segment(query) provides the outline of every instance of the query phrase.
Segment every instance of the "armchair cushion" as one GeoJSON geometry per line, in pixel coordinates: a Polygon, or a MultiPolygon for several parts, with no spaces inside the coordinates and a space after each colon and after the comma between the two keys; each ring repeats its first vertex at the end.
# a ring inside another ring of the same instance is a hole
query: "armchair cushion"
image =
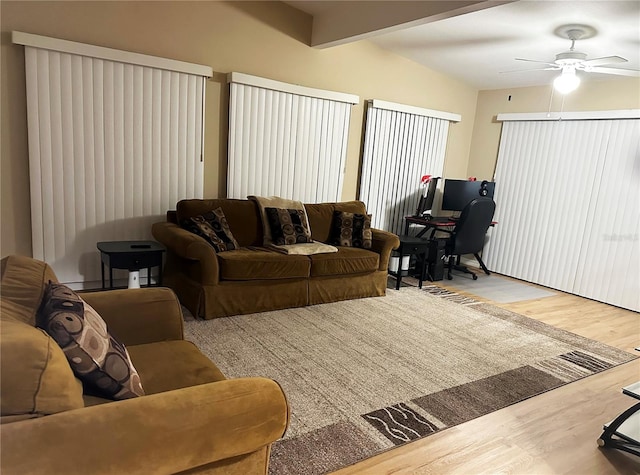
{"type": "Polygon", "coordinates": [[[90,389],[117,400],[140,396],[144,394],[138,373],[132,363],[126,348],[109,334],[106,324],[94,309],[83,301],[74,291],[62,284],[50,282],[46,289],[41,308],[37,316],[37,325],[42,328],[60,345],[74,372],[90,389]]]}
{"type": "Polygon", "coordinates": [[[139,371],[146,394],[154,394],[206,383],[225,380],[224,376],[211,360],[202,354],[193,343],[185,340],[174,340],[140,345],[130,346],[129,351],[132,360],[139,371]]]}
{"type": "Polygon", "coordinates": [[[182,224],[183,227],[191,232],[204,238],[208,243],[212,245],[217,252],[222,252],[236,249],[239,247],[238,243],[235,239],[228,224],[224,213],[221,206],[202,215],[185,219],[182,224]]]}
{"type": "Polygon", "coordinates": [[[0,383],[0,402],[2,422],[36,417],[84,407],[81,382],[74,376],[63,352],[53,339],[48,336],[45,332],[26,323],[17,321],[3,314],[1,322],[0,369],[1,374],[0,383]]]}

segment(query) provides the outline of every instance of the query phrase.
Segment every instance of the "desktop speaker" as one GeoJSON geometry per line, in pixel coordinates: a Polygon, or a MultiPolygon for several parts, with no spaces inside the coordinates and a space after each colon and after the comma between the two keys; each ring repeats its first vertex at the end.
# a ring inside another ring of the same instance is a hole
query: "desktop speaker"
{"type": "Polygon", "coordinates": [[[479,192],[480,196],[482,196],[484,197],[488,195],[488,181],[484,180],[481,183],[479,192]]]}

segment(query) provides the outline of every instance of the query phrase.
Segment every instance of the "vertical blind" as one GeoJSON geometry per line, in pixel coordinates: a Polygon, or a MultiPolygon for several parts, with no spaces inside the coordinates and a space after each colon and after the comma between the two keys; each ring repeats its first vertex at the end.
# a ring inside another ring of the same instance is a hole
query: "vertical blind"
{"type": "MultiPolygon", "coordinates": [[[[14,32],[14,42],[25,45],[33,256],[50,263],[61,282],[77,283],[100,280],[100,258],[95,244],[100,241],[150,239],[151,224],[158,220],[182,198],[202,197],[203,111],[206,67],[195,65],[195,73],[163,69],[172,62],[158,57],[159,67],[129,63],[131,59],[153,64],[152,57],[123,52],[120,57],[114,50],[14,32]]],[[[179,70],[187,63],[176,62],[179,70]]]]}
{"type": "Polygon", "coordinates": [[[359,198],[366,204],[368,212],[372,214],[372,226],[399,234],[403,234],[404,224],[404,216],[414,214],[419,197],[418,191],[421,177],[426,174],[437,176],[442,175],[450,121],[460,121],[460,115],[375,100],[368,103],[359,198]]]}
{"type": "Polygon", "coordinates": [[[488,268],[500,273],[633,310],[640,310],[638,267],[640,263],[639,239],[640,233],[640,120],[633,118],[583,119],[580,113],[575,120],[566,113],[562,121],[506,119],[503,126],[495,178],[497,183],[495,198],[497,204],[496,219],[499,223],[492,231],[486,252],[488,268]]]}
{"type": "Polygon", "coordinates": [[[351,110],[352,105],[359,102],[358,96],[297,86],[239,73],[230,73],[230,95],[227,197],[244,199],[247,195],[278,196],[310,203],[316,202],[339,201],[341,197],[351,110]]]}

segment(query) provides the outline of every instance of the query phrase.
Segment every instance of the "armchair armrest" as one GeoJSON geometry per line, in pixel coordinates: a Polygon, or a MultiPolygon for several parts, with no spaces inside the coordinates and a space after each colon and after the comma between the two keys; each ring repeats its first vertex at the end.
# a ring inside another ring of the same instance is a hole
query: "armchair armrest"
{"type": "Polygon", "coordinates": [[[372,228],[372,250],[380,254],[379,265],[379,271],[387,271],[391,251],[398,248],[400,244],[398,236],[392,233],[382,230],[372,228]]]}
{"type": "Polygon", "coordinates": [[[198,261],[201,269],[199,279],[201,284],[206,285],[216,285],[219,281],[219,268],[215,250],[203,238],[192,233],[182,228],[175,223],[165,222],[160,222],[152,224],[152,234],[157,241],[164,245],[169,253],[172,253],[183,259],[198,261]]]}
{"type": "Polygon", "coordinates": [[[240,378],[194,386],[152,395],[77,409],[35,419],[2,425],[1,440],[3,451],[0,468],[2,473],[21,474],[123,474],[174,473],[240,455],[248,454],[272,443],[284,434],[289,420],[288,404],[281,388],[275,381],[264,378],[240,378]]]}
{"type": "Polygon", "coordinates": [[[183,339],[183,316],[181,306],[174,292],[167,288],[145,288],[141,289],[128,289],[97,292],[90,292],[81,294],[82,298],[97,311],[107,324],[109,329],[124,345],[134,345],[167,340],[178,340],[183,339]]]}

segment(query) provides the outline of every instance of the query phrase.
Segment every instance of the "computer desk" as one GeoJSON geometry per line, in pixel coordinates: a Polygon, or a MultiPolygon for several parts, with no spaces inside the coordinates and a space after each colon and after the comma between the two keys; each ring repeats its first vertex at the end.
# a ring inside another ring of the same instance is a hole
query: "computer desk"
{"type": "Polygon", "coordinates": [[[405,216],[405,223],[404,234],[408,235],[410,224],[415,224],[425,227],[417,233],[415,237],[421,238],[427,231],[431,230],[430,239],[434,237],[435,233],[438,229],[443,230],[452,227],[456,225],[456,219],[452,218],[447,220],[442,218],[429,219],[415,216],[405,216]]]}
{"type": "MultiPolygon", "coordinates": [[[[419,238],[423,236],[427,231],[431,230],[431,233],[428,239],[433,239],[437,230],[445,231],[451,233],[451,228],[457,224],[457,218],[445,219],[442,217],[433,218],[429,219],[415,216],[405,216],[405,225],[404,234],[408,235],[409,227],[412,223],[425,227],[417,233],[415,237],[419,238]]],[[[490,272],[482,260],[479,254],[473,254],[486,275],[490,275],[490,272]]],[[[460,261],[460,256],[457,256],[456,261],[456,265],[459,265],[460,261]]],[[[490,225],[492,227],[498,224],[496,221],[492,221],[490,225]]]]}

